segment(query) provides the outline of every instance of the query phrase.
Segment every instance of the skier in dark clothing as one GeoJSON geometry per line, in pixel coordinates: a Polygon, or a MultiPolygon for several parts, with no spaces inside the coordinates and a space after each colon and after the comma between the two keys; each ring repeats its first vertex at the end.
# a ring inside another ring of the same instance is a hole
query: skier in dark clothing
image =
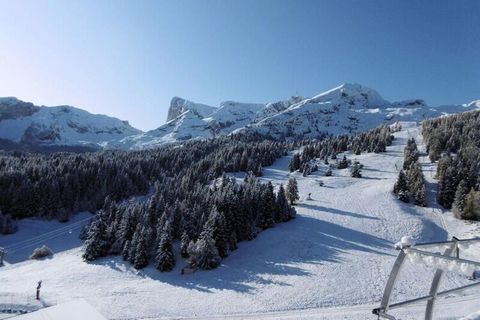
{"type": "Polygon", "coordinates": [[[38,284],[36,290],[36,299],[39,300],[40,300],[40,290],[42,282],[41,280],[37,282],[39,283],[38,284]]]}

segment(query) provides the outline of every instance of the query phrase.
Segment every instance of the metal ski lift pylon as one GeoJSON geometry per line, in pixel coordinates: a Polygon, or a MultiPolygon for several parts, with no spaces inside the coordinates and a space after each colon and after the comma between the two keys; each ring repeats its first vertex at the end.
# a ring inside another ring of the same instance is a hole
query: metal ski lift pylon
{"type": "Polygon", "coordinates": [[[451,241],[436,242],[408,245],[396,248],[400,251],[393,266],[385,287],[382,299],[379,307],[372,310],[372,313],[378,316],[378,319],[382,319],[397,320],[394,316],[388,313],[390,310],[423,301],[427,301],[424,320],[432,320],[436,299],[443,296],[456,292],[460,292],[475,287],[480,288],[480,281],[467,285],[439,292],[438,291],[439,287],[444,271],[442,268],[437,268],[431,283],[429,294],[424,296],[392,304],[390,304],[391,295],[403,266],[409,255],[415,255],[419,257],[429,257],[440,264],[443,263],[457,264],[475,270],[480,270],[480,261],[469,260],[460,258],[460,246],[475,243],[480,244],[480,238],[460,239],[453,237],[451,241]],[[424,249],[443,247],[445,248],[443,254],[426,251],[424,249]]]}

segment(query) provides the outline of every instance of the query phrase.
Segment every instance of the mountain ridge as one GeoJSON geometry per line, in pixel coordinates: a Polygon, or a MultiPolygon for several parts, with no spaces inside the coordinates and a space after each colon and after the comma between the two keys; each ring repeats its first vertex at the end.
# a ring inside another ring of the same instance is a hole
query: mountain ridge
{"type": "Polygon", "coordinates": [[[289,99],[268,103],[248,103],[232,101],[221,102],[218,107],[199,103],[175,96],[171,100],[166,123],[152,130],[144,132],[129,125],[128,121],[124,121],[104,115],[95,115],[76,107],[66,106],[47,107],[39,106],[11,97],[0,98],[0,139],[31,145],[52,145],[87,146],[96,148],[115,149],[140,149],[151,148],[192,139],[206,139],[241,132],[254,132],[282,139],[287,138],[316,138],[329,134],[355,134],[385,123],[389,124],[398,121],[418,121],[447,114],[480,109],[480,99],[466,104],[431,107],[422,99],[413,99],[391,102],[387,101],[375,90],[357,83],[346,83],[311,97],[293,96],[289,99]]]}

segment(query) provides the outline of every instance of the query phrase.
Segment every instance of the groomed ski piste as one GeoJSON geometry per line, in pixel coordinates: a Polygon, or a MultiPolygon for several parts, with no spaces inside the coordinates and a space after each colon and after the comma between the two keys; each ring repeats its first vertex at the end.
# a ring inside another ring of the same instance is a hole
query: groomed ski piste
{"type": "MultiPolygon", "coordinates": [[[[280,224],[259,234],[254,241],[239,243],[239,248],[222,261],[221,267],[211,271],[198,271],[191,275],[181,275],[179,270],[187,264],[178,256],[176,268],[170,273],[161,273],[152,266],[138,271],[119,257],[108,257],[89,264],[82,262],[80,240],[73,240],[78,234],[76,226],[88,222],[89,214],[78,215],[67,224],[52,222],[33,223],[29,220],[21,221],[17,235],[0,236],[0,247],[21,248],[20,242],[36,237],[35,245],[6,255],[7,265],[0,268],[0,306],[23,305],[34,310],[46,305],[62,304],[77,299],[84,299],[108,319],[373,319],[372,309],[379,305],[388,276],[398,253],[393,245],[407,234],[419,242],[444,241],[454,235],[460,238],[470,238],[479,234],[478,224],[455,220],[451,213],[440,208],[435,201],[436,182],[433,178],[436,164],[431,164],[426,156],[420,157],[428,189],[428,207],[424,208],[399,202],[391,192],[403,162],[403,150],[408,138],[415,137],[420,151],[424,151],[418,125],[414,123],[402,123],[403,129],[395,134],[395,140],[385,153],[355,155],[347,154],[348,158],[360,161],[364,166],[362,179],[351,178],[348,169],[334,170],[332,177],[324,177],[324,167],[307,177],[287,171],[291,155],[281,158],[265,170],[262,179],[285,185],[292,174],[298,180],[301,199],[296,207],[298,215],[292,222],[280,224]],[[45,243],[53,249],[55,256],[40,261],[26,260],[31,251],[45,243]],[[43,280],[41,302],[34,301],[35,288],[38,280],[43,280]],[[305,200],[310,192],[312,200],[305,200]]],[[[407,262],[394,292],[392,302],[404,300],[427,294],[435,270],[424,265],[407,262]]],[[[435,319],[457,319],[480,310],[480,289],[439,299],[435,311],[435,319]]],[[[421,319],[424,313],[425,302],[391,312],[399,319],[421,319]]],[[[447,272],[441,284],[440,291],[471,283],[465,276],[447,272]]]]}

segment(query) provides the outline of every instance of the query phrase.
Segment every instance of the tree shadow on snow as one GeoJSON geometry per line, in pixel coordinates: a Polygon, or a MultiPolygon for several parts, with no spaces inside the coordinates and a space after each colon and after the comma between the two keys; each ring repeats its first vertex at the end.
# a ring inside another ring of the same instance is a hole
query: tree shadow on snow
{"type": "Polygon", "coordinates": [[[397,174],[397,172],[384,170],[377,169],[369,167],[365,167],[361,170],[366,171],[378,172],[387,173],[393,173],[397,174]]]}
{"type": "Polygon", "coordinates": [[[259,286],[273,285],[280,286],[292,286],[287,276],[297,276],[307,277],[311,275],[309,269],[319,267],[326,262],[337,263],[342,261],[341,254],[347,254],[351,251],[357,251],[388,255],[386,248],[391,248],[391,243],[375,236],[325,221],[305,216],[299,216],[293,221],[286,223],[280,224],[259,234],[253,241],[241,242],[238,249],[230,254],[217,269],[208,271],[201,270],[189,275],[180,275],[180,270],[186,264],[183,260],[177,258],[177,267],[171,272],[161,273],[153,267],[153,260],[150,266],[138,272],[133,269],[130,264],[122,261],[120,257],[102,259],[96,262],[122,272],[131,272],[148,279],[159,281],[175,286],[205,292],[213,292],[219,290],[230,290],[253,295],[259,286]]]}
{"type": "Polygon", "coordinates": [[[302,203],[298,205],[301,207],[304,207],[308,209],[319,211],[322,211],[334,214],[353,217],[358,218],[368,219],[375,220],[379,220],[379,218],[366,215],[358,213],[347,211],[342,210],[334,208],[326,207],[318,205],[306,203],[302,203]]]}
{"type": "Polygon", "coordinates": [[[435,223],[424,214],[419,212],[419,210],[431,210],[438,207],[436,204],[433,208],[431,207],[420,207],[416,206],[412,203],[406,203],[396,200],[402,211],[407,213],[421,220],[422,222],[422,230],[419,236],[419,242],[443,241],[448,240],[448,232],[440,226],[435,223]]]}

